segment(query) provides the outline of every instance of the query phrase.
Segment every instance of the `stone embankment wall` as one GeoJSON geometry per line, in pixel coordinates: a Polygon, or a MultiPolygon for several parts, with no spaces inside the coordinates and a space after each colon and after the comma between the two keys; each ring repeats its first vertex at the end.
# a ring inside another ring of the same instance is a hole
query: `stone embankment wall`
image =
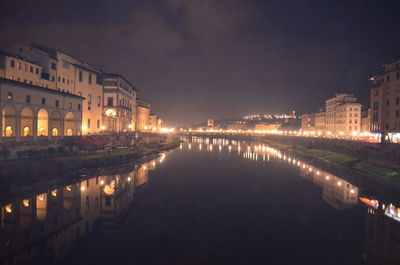
{"type": "Polygon", "coordinates": [[[384,143],[369,143],[358,141],[353,141],[342,139],[313,138],[309,137],[299,137],[275,135],[262,136],[264,139],[283,144],[290,145],[301,145],[310,148],[321,149],[346,154],[358,158],[361,160],[374,164],[382,166],[400,169],[400,144],[384,143]]]}
{"type": "Polygon", "coordinates": [[[4,142],[0,143],[0,160],[16,158],[19,151],[36,150],[40,150],[44,151],[49,149],[57,149],[61,147],[68,151],[78,151],[85,152],[90,151],[94,152],[112,148],[126,148],[136,146],[143,146],[153,144],[168,143],[168,138],[166,135],[154,133],[122,133],[85,136],[76,136],[60,138],[51,140],[43,139],[39,139],[36,141],[8,142],[4,142]]]}
{"type": "Polygon", "coordinates": [[[299,145],[310,148],[321,149],[344,154],[354,157],[366,162],[385,167],[400,169],[400,144],[386,143],[370,143],[358,141],[354,141],[343,139],[336,139],[293,136],[277,135],[267,135],[263,136],[251,135],[243,135],[211,134],[189,134],[185,136],[209,137],[214,138],[224,138],[242,140],[266,140],[277,143],[290,146],[299,145]]]}

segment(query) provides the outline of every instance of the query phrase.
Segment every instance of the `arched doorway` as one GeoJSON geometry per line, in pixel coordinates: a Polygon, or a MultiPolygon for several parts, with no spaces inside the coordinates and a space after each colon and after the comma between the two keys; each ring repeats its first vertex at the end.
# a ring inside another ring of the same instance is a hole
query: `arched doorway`
{"type": "Polygon", "coordinates": [[[38,113],[37,132],[37,136],[48,136],[48,128],[49,118],[47,110],[43,109],[40,109],[38,113]]]}
{"type": "Polygon", "coordinates": [[[54,136],[59,136],[61,129],[62,116],[60,112],[56,110],[57,111],[53,111],[51,115],[51,121],[52,127],[51,131],[52,131],[51,135],[54,136]]]}
{"type": "Polygon", "coordinates": [[[66,136],[73,136],[73,130],[71,129],[67,129],[66,134],[66,136]]]}
{"type": "Polygon", "coordinates": [[[115,110],[113,109],[109,109],[105,111],[106,121],[107,127],[106,129],[111,132],[115,132],[116,130],[116,118],[115,118],[117,114],[115,110]]]}
{"type": "Polygon", "coordinates": [[[23,128],[21,131],[21,136],[27,137],[28,136],[32,136],[32,131],[34,124],[34,117],[32,109],[28,107],[24,107],[21,112],[21,128],[23,128]]]}
{"type": "Polygon", "coordinates": [[[57,128],[53,128],[52,131],[52,136],[59,136],[59,132],[57,128]]]}
{"type": "Polygon", "coordinates": [[[2,113],[2,136],[5,137],[14,137],[16,136],[15,132],[16,124],[16,111],[14,107],[10,105],[7,105],[3,108],[2,113]]]}
{"type": "Polygon", "coordinates": [[[64,121],[64,126],[65,134],[66,136],[70,136],[74,135],[74,132],[76,132],[76,123],[75,116],[72,112],[68,112],[65,116],[64,121]]]}

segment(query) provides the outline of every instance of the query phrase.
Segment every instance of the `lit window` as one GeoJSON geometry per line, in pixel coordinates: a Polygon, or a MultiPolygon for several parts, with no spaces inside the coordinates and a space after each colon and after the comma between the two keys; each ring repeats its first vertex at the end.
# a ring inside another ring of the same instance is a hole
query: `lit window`
{"type": "Polygon", "coordinates": [[[13,98],[13,93],[12,92],[8,92],[7,97],[8,100],[12,100],[13,98]]]}

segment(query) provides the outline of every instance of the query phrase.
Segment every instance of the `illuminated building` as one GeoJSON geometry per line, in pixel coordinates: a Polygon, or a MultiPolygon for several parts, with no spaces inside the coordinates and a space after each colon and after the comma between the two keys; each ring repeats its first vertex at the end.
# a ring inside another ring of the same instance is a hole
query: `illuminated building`
{"type": "Polygon", "coordinates": [[[103,123],[103,131],[114,132],[119,132],[134,131],[136,127],[135,119],[136,115],[136,101],[137,89],[128,81],[123,76],[116,74],[106,74],[103,76],[104,92],[103,123]]]}
{"type": "Polygon", "coordinates": [[[137,107],[136,115],[136,130],[139,131],[148,131],[149,129],[149,124],[150,108],[150,104],[146,102],[139,99],[137,99],[136,109],[137,107]]]}
{"type": "Polygon", "coordinates": [[[152,131],[157,131],[159,130],[157,125],[158,119],[157,115],[153,114],[150,114],[149,117],[149,130],[152,131]]]}
{"type": "Polygon", "coordinates": [[[315,113],[307,113],[302,115],[301,116],[301,128],[302,132],[306,132],[315,131],[315,113]]]}
{"type": "Polygon", "coordinates": [[[23,140],[34,140],[38,138],[45,138],[50,139],[56,137],[72,136],[81,134],[82,102],[83,98],[79,96],[24,83],[7,79],[0,78],[0,108],[1,112],[0,127],[2,132],[0,140],[8,138],[18,141],[23,140]]]}
{"type": "Polygon", "coordinates": [[[335,97],[326,100],[325,105],[325,118],[326,130],[327,134],[331,134],[337,136],[347,136],[353,134],[359,134],[361,130],[361,104],[357,102],[357,98],[352,95],[344,94],[336,94],[335,97]]]}
{"type": "Polygon", "coordinates": [[[398,59],[390,63],[383,65],[384,70],[380,73],[370,78],[372,85],[370,92],[371,102],[371,132],[378,132],[382,134],[383,140],[400,143],[400,60],[398,59]]]}
{"type": "Polygon", "coordinates": [[[318,135],[324,135],[326,132],[326,122],[325,111],[323,110],[318,111],[320,112],[315,113],[315,129],[318,135]]]}

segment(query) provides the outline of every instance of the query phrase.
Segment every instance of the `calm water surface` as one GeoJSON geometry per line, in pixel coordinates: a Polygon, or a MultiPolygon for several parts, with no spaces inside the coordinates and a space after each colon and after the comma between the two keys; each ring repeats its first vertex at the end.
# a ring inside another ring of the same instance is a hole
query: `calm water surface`
{"type": "Polygon", "coordinates": [[[1,203],[0,258],[4,264],[229,264],[399,264],[400,252],[400,213],[393,202],[375,200],[345,178],[317,168],[294,156],[265,145],[232,141],[195,138],[182,144],[179,148],[148,162],[138,165],[132,164],[106,170],[66,183],[37,183],[33,186],[13,187],[1,203]]]}

